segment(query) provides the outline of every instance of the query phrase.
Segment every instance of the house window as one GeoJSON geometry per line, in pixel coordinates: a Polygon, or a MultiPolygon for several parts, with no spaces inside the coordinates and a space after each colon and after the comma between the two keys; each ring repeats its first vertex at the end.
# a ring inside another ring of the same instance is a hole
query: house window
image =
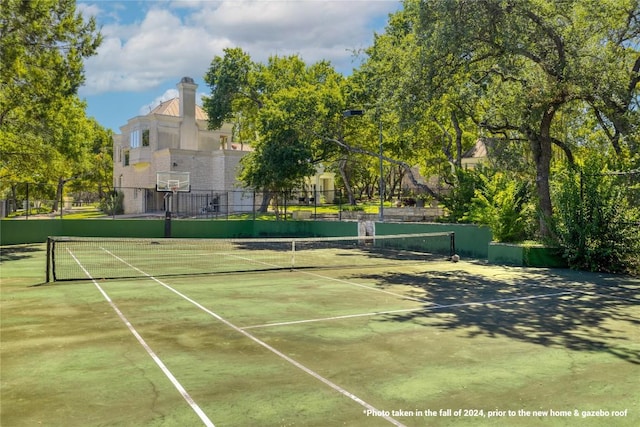
{"type": "Polygon", "coordinates": [[[130,133],[130,147],[132,148],[136,148],[140,146],[140,132],[139,130],[135,130],[130,133]]]}
{"type": "Polygon", "coordinates": [[[150,138],[150,133],[149,129],[144,129],[142,132],[142,146],[144,147],[148,147],[150,142],[149,140],[150,138]]]}
{"type": "Polygon", "coordinates": [[[126,166],[130,165],[129,164],[130,158],[130,153],[128,150],[124,152],[124,161],[123,165],[126,166]]]}

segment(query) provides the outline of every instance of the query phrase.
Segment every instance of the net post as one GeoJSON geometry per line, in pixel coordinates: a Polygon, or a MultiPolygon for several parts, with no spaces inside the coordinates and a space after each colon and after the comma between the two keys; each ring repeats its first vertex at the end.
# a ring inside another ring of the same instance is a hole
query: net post
{"type": "Polygon", "coordinates": [[[51,237],[47,237],[46,252],[46,274],[45,283],[49,283],[50,281],[51,265],[51,253],[52,241],[51,237]]]}
{"type": "Polygon", "coordinates": [[[452,258],[455,254],[456,250],[455,249],[455,232],[450,232],[450,258],[452,258]]]}
{"type": "Polygon", "coordinates": [[[292,240],[291,245],[291,271],[293,271],[295,267],[295,250],[296,246],[295,244],[295,240],[292,240]]]}

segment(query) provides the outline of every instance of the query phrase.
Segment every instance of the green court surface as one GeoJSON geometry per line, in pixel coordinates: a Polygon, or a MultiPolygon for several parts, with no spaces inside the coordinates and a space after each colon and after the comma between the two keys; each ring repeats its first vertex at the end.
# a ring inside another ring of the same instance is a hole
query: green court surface
{"type": "Polygon", "coordinates": [[[45,245],[3,246],[1,257],[1,374],[0,425],[5,426],[389,426],[640,426],[640,279],[570,271],[492,266],[480,262],[408,259],[378,266],[309,269],[107,280],[93,279],[88,267],[86,280],[45,283],[45,245]]]}

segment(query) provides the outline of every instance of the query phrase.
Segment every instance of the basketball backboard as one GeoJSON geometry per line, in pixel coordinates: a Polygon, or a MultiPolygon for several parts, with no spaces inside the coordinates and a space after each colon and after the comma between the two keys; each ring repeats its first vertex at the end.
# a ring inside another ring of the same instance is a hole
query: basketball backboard
{"type": "Polygon", "coordinates": [[[169,192],[173,193],[184,192],[190,192],[190,172],[164,171],[166,172],[157,172],[157,176],[156,191],[161,192],[169,192]]]}

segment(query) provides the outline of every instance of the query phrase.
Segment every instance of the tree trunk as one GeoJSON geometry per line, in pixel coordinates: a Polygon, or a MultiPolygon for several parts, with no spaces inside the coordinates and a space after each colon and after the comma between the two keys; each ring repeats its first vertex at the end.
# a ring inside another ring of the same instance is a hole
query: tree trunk
{"type": "Polygon", "coordinates": [[[544,112],[538,133],[534,132],[528,132],[528,137],[532,150],[536,167],[536,186],[538,197],[540,213],[539,231],[542,238],[547,238],[551,237],[551,232],[549,225],[553,212],[550,191],[549,181],[552,150],[552,139],[550,133],[552,120],[555,114],[555,110],[553,107],[544,112]]]}
{"type": "Polygon", "coordinates": [[[6,213],[11,213],[16,212],[18,208],[17,205],[17,184],[12,184],[11,187],[11,195],[9,212],[6,213]]]}
{"type": "Polygon", "coordinates": [[[57,186],[56,195],[55,199],[53,202],[52,212],[54,212],[58,211],[58,208],[62,209],[63,207],[60,203],[62,198],[63,188],[65,181],[63,178],[59,178],[57,186]]]}
{"type": "Polygon", "coordinates": [[[262,201],[260,206],[258,210],[259,212],[263,213],[267,212],[269,204],[270,204],[272,196],[270,192],[266,191],[264,191],[262,201]]]}
{"type": "Polygon", "coordinates": [[[404,175],[405,172],[403,168],[399,166],[395,168],[390,168],[390,174],[389,179],[390,183],[389,190],[386,195],[387,200],[393,200],[393,196],[397,194],[399,199],[401,196],[401,186],[404,175]]]}
{"type": "Polygon", "coordinates": [[[451,120],[455,130],[456,134],[455,140],[456,144],[456,151],[455,166],[462,169],[462,144],[463,132],[461,128],[456,114],[452,110],[451,115],[451,120]]]}
{"type": "Polygon", "coordinates": [[[348,176],[346,172],[346,159],[341,159],[339,162],[339,171],[347,194],[348,200],[349,205],[355,205],[356,203],[352,188],[350,184],[348,176]]]}
{"type": "Polygon", "coordinates": [[[276,192],[274,193],[272,193],[272,204],[274,211],[276,221],[278,221],[280,219],[279,212],[279,200],[278,193],[276,192]]]}

